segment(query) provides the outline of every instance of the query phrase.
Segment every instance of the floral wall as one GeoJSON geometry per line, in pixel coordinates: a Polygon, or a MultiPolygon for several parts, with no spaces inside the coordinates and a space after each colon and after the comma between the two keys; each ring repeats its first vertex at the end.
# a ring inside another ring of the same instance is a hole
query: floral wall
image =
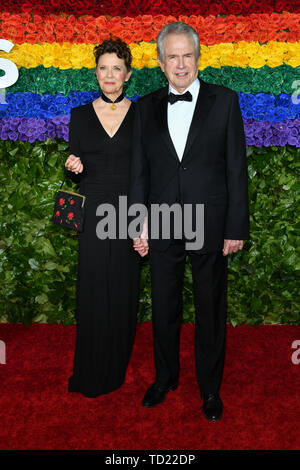
{"type": "MultiPolygon", "coordinates": [[[[0,38],[11,41],[14,45],[10,52],[0,51],[0,58],[8,59],[18,66],[19,76],[16,82],[2,91],[0,109],[0,258],[0,321],[45,322],[59,322],[70,323],[74,322],[77,244],[76,235],[50,223],[54,195],[61,182],[64,161],[68,154],[68,122],[71,108],[94,100],[100,93],[94,70],[93,46],[112,35],[118,36],[130,45],[133,57],[133,74],[125,90],[128,97],[133,100],[166,84],[165,78],[158,67],[155,41],[159,30],[170,21],[183,21],[194,27],[200,36],[201,48],[199,76],[207,82],[222,84],[238,92],[243,117],[247,148],[251,221],[251,240],[247,242],[244,251],[231,256],[229,263],[228,315],[232,324],[285,323],[299,323],[300,318],[297,291],[297,276],[300,266],[296,240],[299,228],[296,206],[299,201],[299,188],[296,174],[300,143],[300,7],[298,0],[272,0],[172,1],[152,0],[140,2],[136,0],[120,1],[73,0],[25,1],[0,1],[0,38]]],[[[148,261],[143,259],[139,320],[151,319],[150,285],[148,261]]],[[[190,269],[187,265],[184,292],[184,322],[193,320],[192,282],[190,269]]]]}

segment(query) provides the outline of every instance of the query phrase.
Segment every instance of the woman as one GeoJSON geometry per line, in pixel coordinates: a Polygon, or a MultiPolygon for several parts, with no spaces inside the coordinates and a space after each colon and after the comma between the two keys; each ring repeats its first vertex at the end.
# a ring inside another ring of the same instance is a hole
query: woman
{"type": "Polygon", "coordinates": [[[142,248],[134,252],[131,239],[101,239],[97,237],[96,227],[101,218],[96,215],[96,208],[103,203],[113,204],[116,210],[116,220],[118,220],[118,204],[120,195],[127,196],[129,187],[129,177],[134,111],[135,104],[123,96],[123,85],[131,76],[131,53],[129,47],[119,39],[105,41],[94,49],[96,64],[96,75],[103,95],[91,103],[71,109],[69,141],[71,154],[65,164],[72,179],[80,182],[80,193],[86,195],[84,231],[79,234],[79,248],[76,311],[77,328],[73,375],[70,377],[68,391],[79,392],[88,397],[93,397],[110,392],[120,387],[123,383],[132,348],[134,338],[138,305],[139,259],[138,251],[143,257],[148,250],[142,248]]]}

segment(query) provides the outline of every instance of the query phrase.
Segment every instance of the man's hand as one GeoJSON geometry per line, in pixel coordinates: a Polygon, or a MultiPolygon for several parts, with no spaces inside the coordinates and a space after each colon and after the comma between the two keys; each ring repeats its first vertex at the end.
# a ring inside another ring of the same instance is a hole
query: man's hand
{"type": "Polygon", "coordinates": [[[223,256],[226,256],[231,253],[236,252],[243,249],[243,240],[224,240],[223,252],[223,256]]]}

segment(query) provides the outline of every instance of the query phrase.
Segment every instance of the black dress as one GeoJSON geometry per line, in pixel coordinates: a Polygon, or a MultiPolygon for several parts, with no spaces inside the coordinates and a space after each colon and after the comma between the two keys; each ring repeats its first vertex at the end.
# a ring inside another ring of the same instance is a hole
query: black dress
{"type": "Polygon", "coordinates": [[[72,109],[71,113],[69,141],[70,145],[70,153],[80,157],[85,170],[78,175],[68,171],[69,176],[74,180],[80,182],[80,193],[86,195],[84,231],[78,235],[78,265],[76,311],[76,340],[73,375],[69,378],[68,392],[79,392],[88,397],[93,397],[110,392],[121,386],[124,380],[134,340],[138,305],[139,272],[140,262],[139,255],[133,249],[131,239],[98,239],[96,232],[97,223],[103,218],[96,215],[98,204],[107,203],[115,205],[117,221],[119,197],[128,195],[134,112],[135,103],[132,103],[120,127],[112,138],[106,132],[100,122],[92,103],[72,109]]]}

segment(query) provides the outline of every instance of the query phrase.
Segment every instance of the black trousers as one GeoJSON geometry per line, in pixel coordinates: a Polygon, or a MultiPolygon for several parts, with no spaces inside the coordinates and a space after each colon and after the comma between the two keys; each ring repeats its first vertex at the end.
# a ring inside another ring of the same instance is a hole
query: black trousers
{"type": "Polygon", "coordinates": [[[185,246],[183,242],[174,241],[165,252],[150,250],[150,261],[152,292],[152,318],[154,341],[154,356],[156,371],[156,382],[163,387],[179,379],[179,347],[183,305],[182,296],[183,282],[186,259],[189,255],[192,268],[195,314],[195,353],[196,375],[198,383],[202,392],[218,392],[221,384],[224,363],[227,301],[227,257],[223,256],[222,251],[200,255],[194,252],[185,250],[185,246]]]}

